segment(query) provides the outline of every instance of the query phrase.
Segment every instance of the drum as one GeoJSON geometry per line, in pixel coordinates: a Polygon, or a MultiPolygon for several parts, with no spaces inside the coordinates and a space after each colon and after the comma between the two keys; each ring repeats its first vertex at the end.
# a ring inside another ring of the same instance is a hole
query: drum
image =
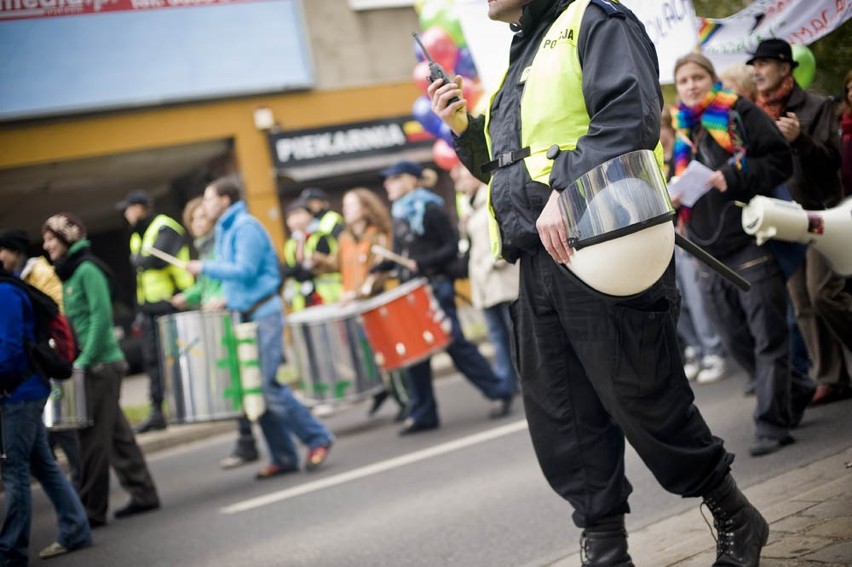
{"type": "Polygon", "coordinates": [[[59,431],[84,428],[91,425],[91,421],[88,417],[85,390],[85,376],[82,369],[75,369],[72,375],[69,379],[61,381],[57,380],[50,380],[51,391],[46,403],[43,414],[43,421],[48,430],[59,431]]]}
{"type": "Polygon", "coordinates": [[[309,400],[319,402],[357,401],[384,389],[381,371],[377,365],[371,348],[359,318],[359,310],[357,304],[331,304],[311,307],[288,315],[286,324],[290,327],[296,361],[302,377],[302,386],[305,397],[309,400]]]}
{"type": "Polygon", "coordinates": [[[239,361],[237,357],[237,341],[235,335],[238,318],[235,313],[220,311],[193,311],[159,317],[158,321],[160,336],[161,362],[165,387],[168,393],[170,423],[195,423],[237,418],[242,415],[239,361]]]}
{"type": "Polygon", "coordinates": [[[445,348],[450,342],[451,324],[437,303],[425,278],[411,281],[368,300],[361,304],[361,315],[364,327],[375,354],[376,361],[385,371],[390,371],[414,364],[445,348]]]}

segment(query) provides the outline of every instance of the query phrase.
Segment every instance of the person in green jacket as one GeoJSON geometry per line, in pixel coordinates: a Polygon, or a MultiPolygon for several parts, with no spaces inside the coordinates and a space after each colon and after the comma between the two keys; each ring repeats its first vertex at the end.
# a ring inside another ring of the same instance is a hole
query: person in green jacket
{"type": "Polygon", "coordinates": [[[131,501],[113,514],[118,519],[159,508],[160,503],[156,489],[142,453],[135,440],[134,435],[119,405],[121,380],[129,369],[113,332],[112,293],[112,274],[108,266],[92,254],[83,221],[71,213],[59,213],[47,219],[42,228],[44,248],[54,265],[62,283],[65,314],[76,331],[81,351],[74,364],[76,370],[85,374],[87,405],[92,423],[79,431],[81,462],[79,494],[92,528],[105,525],[109,498],[109,468],[112,464],[121,486],[131,494],[131,501]]]}

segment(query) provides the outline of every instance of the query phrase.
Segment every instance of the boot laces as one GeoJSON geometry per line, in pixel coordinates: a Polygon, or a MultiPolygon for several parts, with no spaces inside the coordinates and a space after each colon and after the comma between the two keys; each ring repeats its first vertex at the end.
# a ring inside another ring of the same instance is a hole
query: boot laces
{"type": "Polygon", "coordinates": [[[708,498],[700,505],[699,510],[716,544],[717,554],[728,554],[733,551],[734,543],[734,533],[731,528],[733,524],[733,519],[728,515],[713,501],[708,498]],[[708,509],[713,517],[713,526],[708,520],[704,511],[705,505],[708,509]]]}

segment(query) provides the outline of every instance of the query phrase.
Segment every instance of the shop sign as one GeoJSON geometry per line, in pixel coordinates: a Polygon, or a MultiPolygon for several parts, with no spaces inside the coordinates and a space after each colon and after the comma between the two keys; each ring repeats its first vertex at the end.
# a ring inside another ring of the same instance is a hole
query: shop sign
{"type": "Polygon", "coordinates": [[[269,139],[272,154],[276,168],[281,169],[315,163],[375,155],[412,147],[427,147],[434,142],[434,138],[412,117],[407,116],[374,121],[339,125],[335,127],[293,131],[270,132],[269,139]]]}

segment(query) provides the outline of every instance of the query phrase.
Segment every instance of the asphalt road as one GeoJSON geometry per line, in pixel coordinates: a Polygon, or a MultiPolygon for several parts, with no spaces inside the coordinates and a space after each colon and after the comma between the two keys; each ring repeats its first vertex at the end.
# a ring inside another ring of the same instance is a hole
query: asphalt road
{"type": "MultiPolygon", "coordinates": [[[[571,522],[569,506],[552,493],[537,467],[520,407],[506,420],[492,421],[485,418],[490,405],[458,376],[436,383],[443,427],[437,431],[404,438],[397,437],[391,401],[374,420],[365,417],[367,405],[357,405],[325,419],[338,437],[326,467],[313,474],[301,473],[260,482],[254,480],[255,465],[222,472],[216,462],[229,452],[233,439],[230,434],[158,454],[148,461],[162,495],[162,511],[111,523],[95,532],[96,546],[52,561],[54,567],[77,566],[313,566],[544,566],[577,550],[580,532],[571,522]]],[[[757,459],[747,456],[754,399],[742,396],[743,376],[696,388],[697,404],[716,434],[726,439],[727,448],[738,454],[733,470],[744,487],[839,452],[849,446],[852,423],[852,400],[810,410],[796,435],[799,442],[773,455],[757,459]]],[[[698,505],[698,500],[685,500],[662,491],[633,451],[628,449],[627,470],[634,487],[628,526],[635,529],[698,505]]],[[[55,534],[55,517],[43,493],[35,488],[31,551],[36,564],[38,550],[49,543],[55,534]]],[[[123,506],[127,497],[114,481],[111,508],[123,506]]]]}

